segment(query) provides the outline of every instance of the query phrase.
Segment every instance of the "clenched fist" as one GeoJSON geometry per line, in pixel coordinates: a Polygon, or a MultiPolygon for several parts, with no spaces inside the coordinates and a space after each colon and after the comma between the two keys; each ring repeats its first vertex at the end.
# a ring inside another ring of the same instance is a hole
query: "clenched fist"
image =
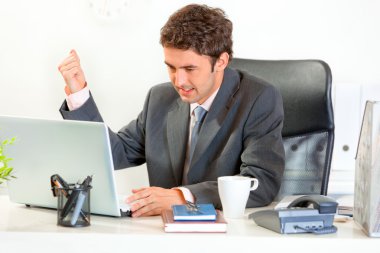
{"type": "Polygon", "coordinates": [[[86,85],[85,77],[81,67],[80,64],[80,60],[78,55],[75,50],[71,50],[69,56],[65,59],[63,61],[58,67],[58,69],[62,75],[64,79],[66,84],[65,89],[66,94],[69,95],[73,93],[77,92],[84,88],[86,85]]]}

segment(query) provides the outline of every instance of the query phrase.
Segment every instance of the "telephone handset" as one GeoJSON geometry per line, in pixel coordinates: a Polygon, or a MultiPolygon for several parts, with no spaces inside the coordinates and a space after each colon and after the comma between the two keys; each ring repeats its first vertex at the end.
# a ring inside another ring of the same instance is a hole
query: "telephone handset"
{"type": "Polygon", "coordinates": [[[333,233],[337,231],[337,228],[333,224],[334,216],[337,209],[337,202],[331,198],[321,195],[306,195],[293,200],[286,208],[282,208],[271,210],[265,210],[256,212],[249,215],[249,218],[251,218],[255,221],[257,225],[264,227],[279,233],[311,233],[320,234],[333,233]]]}
{"type": "Polygon", "coordinates": [[[329,197],[322,195],[307,195],[300,197],[291,202],[288,206],[288,208],[292,208],[296,207],[303,208],[310,208],[311,205],[314,209],[318,209],[318,210],[320,214],[331,213],[336,213],[338,203],[333,199],[329,197]]]}

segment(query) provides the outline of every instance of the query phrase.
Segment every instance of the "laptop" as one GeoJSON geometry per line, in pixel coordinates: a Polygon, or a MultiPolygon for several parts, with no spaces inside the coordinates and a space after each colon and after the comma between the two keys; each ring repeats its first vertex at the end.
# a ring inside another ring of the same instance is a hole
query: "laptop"
{"type": "Polygon", "coordinates": [[[8,182],[8,190],[10,201],[37,207],[57,208],[57,199],[53,195],[51,188],[50,177],[54,174],[58,174],[68,183],[80,183],[88,176],[92,176],[92,187],[90,195],[90,201],[91,213],[118,217],[130,215],[129,206],[121,199],[116,190],[113,162],[107,126],[103,123],[66,120],[53,120],[6,116],[0,116],[0,140],[16,138],[14,144],[7,146],[4,153],[13,160],[8,165],[14,168],[13,173],[15,177],[8,182]]]}

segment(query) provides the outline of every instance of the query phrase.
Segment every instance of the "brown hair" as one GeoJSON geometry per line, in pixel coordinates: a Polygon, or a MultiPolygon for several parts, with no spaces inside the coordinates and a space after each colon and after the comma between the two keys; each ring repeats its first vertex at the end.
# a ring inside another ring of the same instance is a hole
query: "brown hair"
{"type": "Polygon", "coordinates": [[[216,61],[223,52],[227,52],[232,60],[232,28],[233,26],[231,21],[227,19],[224,10],[217,8],[213,8],[203,5],[192,4],[184,7],[172,14],[166,23],[161,29],[161,33],[160,42],[163,47],[170,47],[187,50],[190,49],[201,55],[206,55],[212,57],[212,69],[216,61]]]}

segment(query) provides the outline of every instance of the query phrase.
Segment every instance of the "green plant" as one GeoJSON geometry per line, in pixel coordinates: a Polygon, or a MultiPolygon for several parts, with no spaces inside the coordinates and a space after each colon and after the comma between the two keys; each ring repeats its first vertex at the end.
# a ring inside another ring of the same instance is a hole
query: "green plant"
{"type": "Polygon", "coordinates": [[[8,157],[4,154],[4,151],[7,145],[11,145],[14,143],[15,139],[16,138],[10,138],[12,139],[7,139],[1,142],[0,145],[0,184],[11,178],[15,178],[15,177],[11,175],[11,173],[13,169],[12,167],[9,167],[8,163],[13,159],[8,157]]]}

